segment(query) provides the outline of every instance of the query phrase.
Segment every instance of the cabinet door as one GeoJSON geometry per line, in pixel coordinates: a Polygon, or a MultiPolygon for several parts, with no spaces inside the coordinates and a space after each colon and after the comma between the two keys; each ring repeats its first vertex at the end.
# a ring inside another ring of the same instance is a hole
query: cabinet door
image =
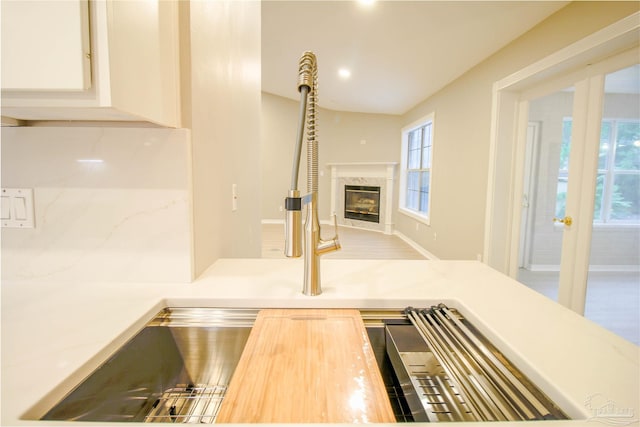
{"type": "Polygon", "coordinates": [[[42,91],[81,91],[91,87],[88,0],[51,0],[47,1],[1,1],[1,37],[2,59],[1,63],[2,79],[1,84],[3,90],[42,91]]]}

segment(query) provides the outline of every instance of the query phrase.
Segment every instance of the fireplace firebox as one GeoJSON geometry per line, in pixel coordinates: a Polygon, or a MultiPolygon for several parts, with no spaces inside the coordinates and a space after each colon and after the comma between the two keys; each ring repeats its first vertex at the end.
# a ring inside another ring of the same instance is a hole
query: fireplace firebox
{"type": "Polygon", "coordinates": [[[380,219],[380,187],[368,186],[361,186],[345,185],[345,204],[344,219],[353,219],[372,222],[379,223],[380,219]]]}

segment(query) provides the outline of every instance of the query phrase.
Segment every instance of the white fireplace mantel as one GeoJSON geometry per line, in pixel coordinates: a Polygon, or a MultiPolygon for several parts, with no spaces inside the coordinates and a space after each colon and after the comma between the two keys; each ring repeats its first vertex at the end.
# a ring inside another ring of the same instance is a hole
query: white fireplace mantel
{"type": "Polygon", "coordinates": [[[331,212],[335,215],[339,224],[382,231],[386,234],[393,234],[393,203],[397,162],[359,162],[355,163],[327,163],[327,167],[331,167],[331,212]],[[354,220],[344,218],[344,186],[352,184],[380,186],[381,190],[380,199],[380,222],[376,223],[354,220]]]}

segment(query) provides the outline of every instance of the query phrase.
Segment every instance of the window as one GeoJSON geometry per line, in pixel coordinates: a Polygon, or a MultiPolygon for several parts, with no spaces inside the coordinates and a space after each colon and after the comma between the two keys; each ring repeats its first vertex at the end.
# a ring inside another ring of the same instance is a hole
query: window
{"type": "MultiPolygon", "coordinates": [[[[612,119],[602,119],[594,213],[594,224],[640,224],[640,121],[634,120],[612,119]]],[[[564,119],[563,136],[561,155],[561,164],[556,203],[556,213],[559,218],[564,216],[566,193],[566,179],[568,171],[568,158],[571,130],[571,119],[564,119]]]]}
{"type": "Polygon", "coordinates": [[[402,129],[402,163],[400,189],[400,211],[420,221],[428,223],[430,203],[433,136],[433,113],[415,123],[402,129]]]}

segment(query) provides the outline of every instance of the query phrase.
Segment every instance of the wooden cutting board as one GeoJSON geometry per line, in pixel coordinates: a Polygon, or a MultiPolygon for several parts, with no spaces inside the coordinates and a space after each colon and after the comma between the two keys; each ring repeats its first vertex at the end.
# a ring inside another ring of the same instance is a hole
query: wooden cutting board
{"type": "Polygon", "coordinates": [[[274,422],[278,423],[329,422],[395,422],[395,418],[359,311],[346,309],[267,309],[260,312],[251,332],[216,419],[216,423],[235,423],[274,422]]]}

